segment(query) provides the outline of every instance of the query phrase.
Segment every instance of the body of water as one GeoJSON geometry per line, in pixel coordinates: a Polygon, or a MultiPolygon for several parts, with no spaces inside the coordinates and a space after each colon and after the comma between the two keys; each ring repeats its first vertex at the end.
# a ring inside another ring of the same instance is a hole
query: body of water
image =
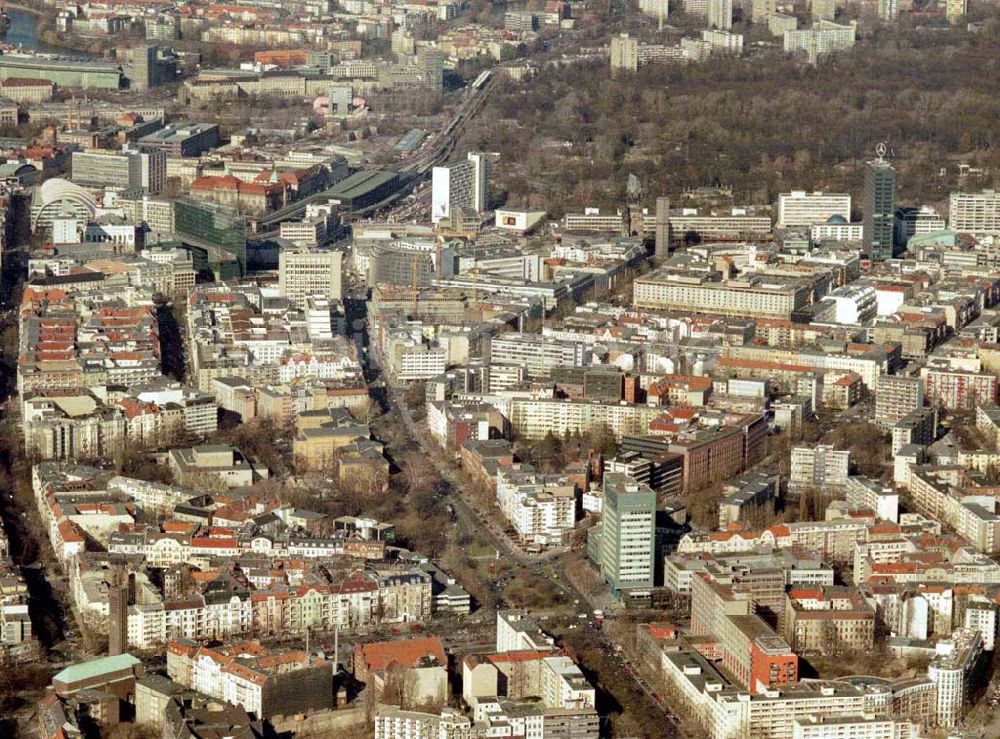
{"type": "Polygon", "coordinates": [[[41,52],[82,55],[65,49],[54,47],[39,41],[38,36],[38,15],[14,8],[6,8],[11,23],[2,42],[28,50],[36,50],[41,52]]]}
{"type": "Polygon", "coordinates": [[[37,17],[30,13],[15,9],[7,9],[7,13],[11,23],[3,40],[6,43],[28,49],[35,50],[39,49],[37,26],[37,17]]]}

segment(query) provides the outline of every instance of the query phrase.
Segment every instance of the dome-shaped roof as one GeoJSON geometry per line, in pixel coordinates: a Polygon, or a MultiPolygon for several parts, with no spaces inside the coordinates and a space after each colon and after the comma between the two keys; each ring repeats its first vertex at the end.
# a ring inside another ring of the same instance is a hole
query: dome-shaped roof
{"type": "Polygon", "coordinates": [[[51,225],[54,218],[64,215],[70,216],[86,222],[94,217],[97,207],[96,200],[87,190],[67,180],[60,178],[53,178],[46,181],[35,191],[32,208],[32,229],[51,225]]]}
{"type": "Polygon", "coordinates": [[[39,188],[38,193],[42,204],[46,205],[60,199],[69,199],[96,208],[96,202],[94,198],[87,190],[68,180],[60,178],[53,178],[45,181],[39,188]]]}
{"type": "Polygon", "coordinates": [[[830,216],[826,222],[826,224],[830,225],[834,225],[847,224],[848,222],[844,217],[838,214],[830,216]]]}

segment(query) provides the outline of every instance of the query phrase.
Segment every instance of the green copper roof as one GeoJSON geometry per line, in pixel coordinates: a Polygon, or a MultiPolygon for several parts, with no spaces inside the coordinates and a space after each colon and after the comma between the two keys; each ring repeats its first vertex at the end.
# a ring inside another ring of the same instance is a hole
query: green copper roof
{"type": "Polygon", "coordinates": [[[90,679],[114,672],[132,668],[136,665],[140,664],[140,660],[127,653],[122,655],[110,656],[96,659],[69,666],[55,675],[53,680],[66,684],[78,682],[90,679]]]}

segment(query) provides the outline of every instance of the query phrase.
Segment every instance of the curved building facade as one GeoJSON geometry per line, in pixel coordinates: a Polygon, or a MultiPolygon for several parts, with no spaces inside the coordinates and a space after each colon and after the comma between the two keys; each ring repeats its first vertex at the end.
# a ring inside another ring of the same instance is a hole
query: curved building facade
{"type": "Polygon", "coordinates": [[[60,178],[53,178],[46,181],[35,190],[31,211],[31,220],[32,230],[51,227],[54,219],[61,216],[77,218],[85,223],[94,218],[97,208],[96,200],[89,191],[67,180],[60,178]]]}

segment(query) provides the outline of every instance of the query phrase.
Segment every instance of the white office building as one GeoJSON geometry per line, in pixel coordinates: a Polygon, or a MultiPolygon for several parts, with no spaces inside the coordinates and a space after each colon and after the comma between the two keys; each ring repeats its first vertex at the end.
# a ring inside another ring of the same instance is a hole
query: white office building
{"type": "Polygon", "coordinates": [[[824,241],[859,242],[863,241],[863,222],[852,223],[839,216],[832,216],[827,222],[810,226],[810,239],[814,244],[824,241]]]}
{"type": "Polygon", "coordinates": [[[855,285],[846,285],[837,289],[824,298],[824,302],[834,304],[834,319],[837,324],[862,325],[874,319],[877,314],[877,302],[875,289],[871,286],[854,284],[855,285]]]}
{"type": "Polygon", "coordinates": [[[282,221],[279,226],[279,238],[289,241],[298,246],[307,247],[316,247],[321,245],[327,240],[327,219],[323,216],[299,221],[282,221]]]}
{"type": "Polygon", "coordinates": [[[432,222],[436,223],[452,216],[452,207],[464,207],[481,214],[487,210],[487,160],[484,153],[470,152],[465,160],[434,167],[432,173],[432,222]]]}
{"type": "Polygon", "coordinates": [[[796,191],[779,194],[777,227],[811,226],[827,223],[832,216],[840,216],[846,221],[850,221],[851,211],[851,198],[850,194],[796,191]]]}
{"type": "Polygon", "coordinates": [[[342,252],[335,250],[306,249],[282,249],[279,255],[279,291],[281,295],[299,303],[310,297],[315,296],[337,301],[342,299],[342,252]]]}
{"type": "Polygon", "coordinates": [[[71,162],[71,178],[74,183],[87,187],[110,187],[118,189],[144,189],[151,194],[159,193],[165,188],[167,176],[166,154],[161,151],[140,152],[126,149],[121,151],[95,150],[73,152],[71,162]]]}

